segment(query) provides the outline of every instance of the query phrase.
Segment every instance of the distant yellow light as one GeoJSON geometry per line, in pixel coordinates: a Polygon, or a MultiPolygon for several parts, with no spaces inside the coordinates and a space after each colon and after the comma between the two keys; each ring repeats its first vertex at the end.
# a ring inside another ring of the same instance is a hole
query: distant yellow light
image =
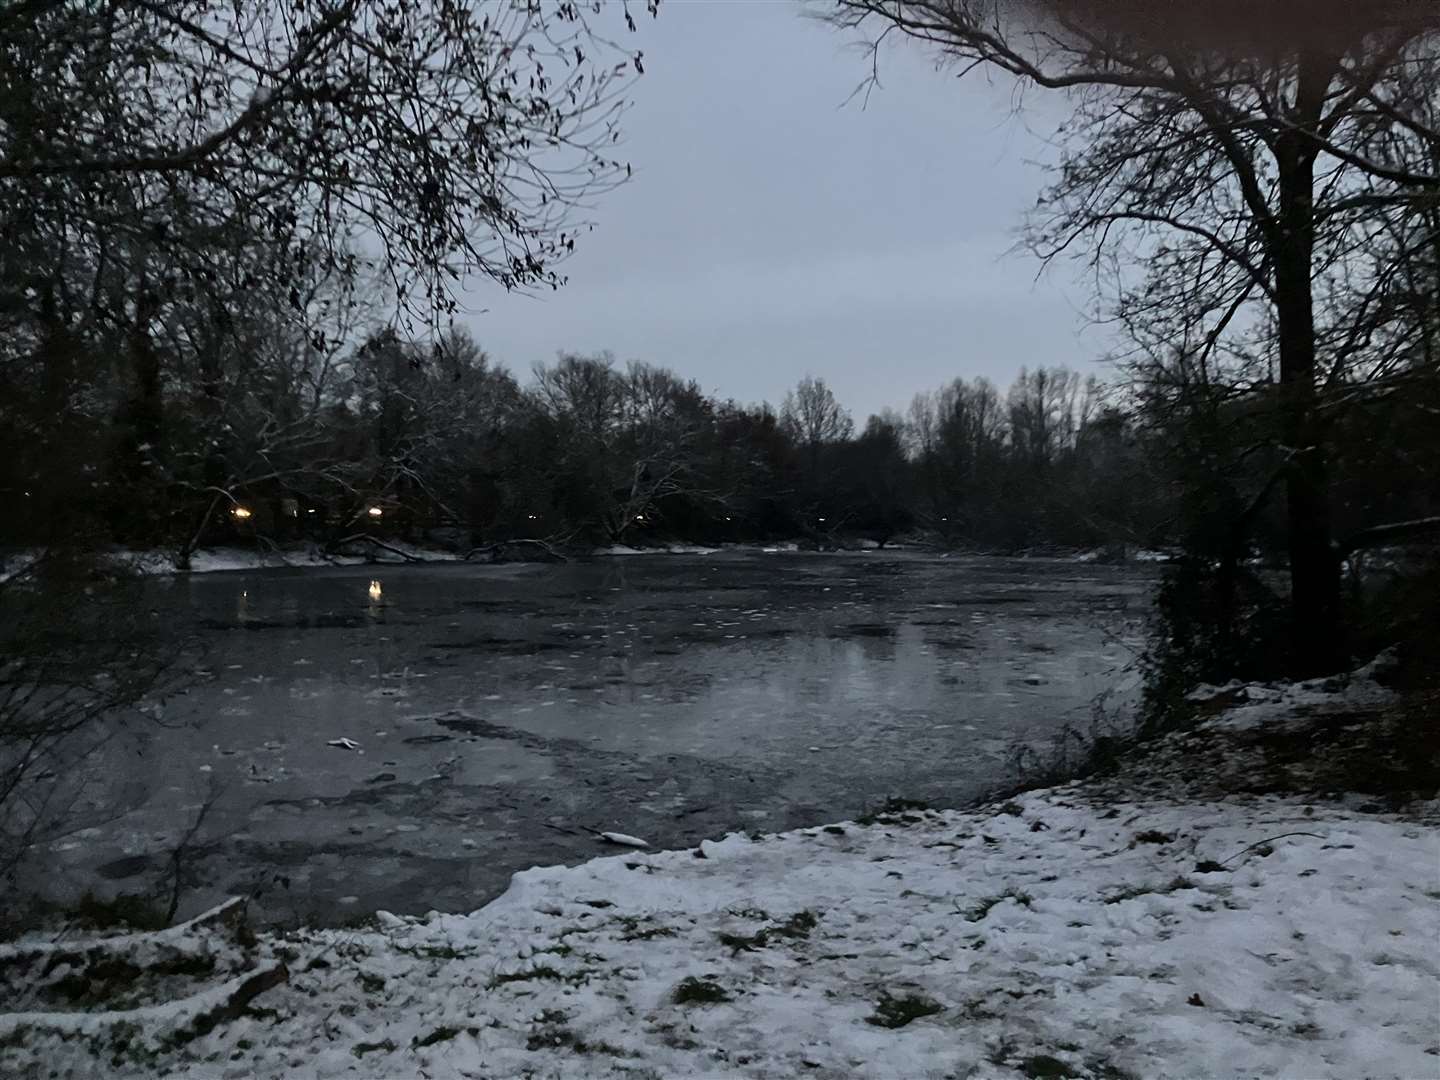
{"type": "Polygon", "coordinates": [[[380,580],[371,580],[369,585],[368,592],[369,597],[372,602],[378,602],[382,596],[382,586],[380,580]]]}
{"type": "Polygon", "coordinates": [[[249,519],[252,515],[252,511],[243,506],[236,506],[231,510],[232,515],[238,520],[244,520],[249,519]]]}
{"type": "Polygon", "coordinates": [[[370,506],[367,511],[368,515],[373,518],[378,518],[382,516],[384,511],[380,506],[370,506]]]}

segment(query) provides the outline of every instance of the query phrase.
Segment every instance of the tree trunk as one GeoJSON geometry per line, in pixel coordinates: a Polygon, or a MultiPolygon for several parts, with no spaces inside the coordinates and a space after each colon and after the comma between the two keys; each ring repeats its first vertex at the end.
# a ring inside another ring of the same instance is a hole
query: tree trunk
{"type": "MultiPolygon", "coordinates": [[[[1325,674],[1342,668],[1347,655],[1341,617],[1341,564],[1333,549],[1327,454],[1316,410],[1316,346],[1313,305],[1312,270],[1315,234],[1313,207],[1314,153],[1299,133],[1283,135],[1276,144],[1279,206],[1275,221],[1274,276],[1280,371],[1280,435],[1285,448],[1292,456],[1285,486],[1291,589],[1291,667],[1297,676],[1325,674]]],[[[1302,59],[1296,110],[1303,115],[1321,82],[1328,83],[1302,59]]]]}
{"type": "Polygon", "coordinates": [[[126,351],[131,383],[120,417],[120,437],[116,464],[118,471],[118,499],[114,513],[115,538],[123,543],[153,543],[157,538],[157,527],[164,521],[165,513],[162,482],[152,462],[161,460],[163,433],[162,377],[160,354],[152,338],[152,324],[159,311],[159,298],[150,290],[148,274],[142,269],[136,288],[134,320],[129,329],[126,351]]]}

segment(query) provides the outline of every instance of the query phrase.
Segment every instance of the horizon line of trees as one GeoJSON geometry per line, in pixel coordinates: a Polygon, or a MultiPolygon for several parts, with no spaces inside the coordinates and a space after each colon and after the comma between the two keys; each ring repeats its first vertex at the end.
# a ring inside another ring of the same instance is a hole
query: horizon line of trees
{"type": "Polygon", "coordinates": [[[184,326],[145,346],[156,377],[134,380],[113,340],[47,342],[46,364],[0,365],[0,498],[11,510],[0,525],[0,545],[42,545],[59,540],[169,548],[182,563],[200,546],[242,538],[336,542],[358,532],[418,539],[438,528],[472,545],[524,536],[585,544],[661,538],[705,541],[865,535],[880,542],[920,526],[956,543],[1005,548],[1156,540],[1164,526],[1120,475],[1141,468],[1137,428],[1121,410],[1103,403],[1099,383],[1061,367],[1023,370],[1005,394],[985,379],[957,380],[914,397],[906,416],[887,409],[857,426],[822,378],[806,375],[778,407],[718,398],[662,366],[571,353],[536,367],[525,385],[486,354],[464,330],[408,341],[392,328],[371,332],[349,349],[303,333],[303,324],[257,304],[203,336],[184,326]],[[1084,506],[1073,494],[1109,490],[1084,506]]]}
{"type": "MultiPolygon", "coordinates": [[[[0,546],[46,545],[57,541],[167,548],[181,566],[203,545],[238,541],[340,543],[360,533],[421,541],[439,534],[458,546],[530,538],[577,544],[805,539],[820,545],[858,536],[882,543],[918,529],[940,542],[988,550],[1160,546],[1221,551],[1204,533],[1235,517],[1243,492],[1263,475],[1263,462],[1216,464],[1215,447],[1266,421],[1252,394],[1197,411],[1057,366],[1024,368],[1004,391],[985,378],[957,379],[915,396],[904,414],[886,408],[858,427],[822,377],[806,375],[777,407],[716,398],[665,367],[634,361],[622,366],[609,354],[563,354],[522,383],[461,331],[407,341],[394,328],[371,332],[349,348],[305,333],[304,323],[256,302],[205,335],[183,325],[146,346],[156,377],[138,382],[105,340],[46,342],[46,364],[0,365],[0,502],[11,508],[0,525],[0,546]]],[[[1414,446],[1425,446],[1422,403],[1410,401],[1356,423],[1353,458],[1337,463],[1338,521],[1351,534],[1388,520],[1437,512],[1434,495],[1406,484],[1374,428],[1414,429],[1414,446]]],[[[1245,550],[1283,551],[1284,527],[1274,507],[1248,517],[1245,550]]]]}

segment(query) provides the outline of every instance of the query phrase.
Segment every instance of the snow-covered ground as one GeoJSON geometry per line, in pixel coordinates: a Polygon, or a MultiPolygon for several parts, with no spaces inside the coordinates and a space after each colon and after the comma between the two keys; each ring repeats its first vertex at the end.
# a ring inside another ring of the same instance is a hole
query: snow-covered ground
{"type": "MultiPolygon", "coordinates": [[[[1123,549],[1123,558],[1117,561],[1149,563],[1165,563],[1173,560],[1176,556],[1175,552],[1149,548],[1127,548],[1123,549]]],[[[1102,548],[1081,552],[1073,556],[1075,561],[1088,562],[1116,561],[1113,553],[1102,548]]]]}
{"type": "Polygon", "coordinates": [[[1440,836],[1435,803],[1412,803],[1400,814],[1290,794],[1195,795],[1216,777],[1184,776],[1195,745],[1229,757],[1233,778],[1246,776],[1256,723],[1309,713],[1340,722],[1386,694],[1364,677],[1348,685],[1226,691],[1236,707],[1122,768],[1120,778],[1043,790],[971,812],[893,809],[862,826],[851,822],[771,836],[733,835],[690,851],[626,853],[570,868],[540,868],[517,874],[507,894],[477,912],[410,919],[379,913],[371,926],[261,938],[252,963],[286,960],[290,981],[257,998],[251,1011],[185,1043],[168,1045],[165,1018],[152,1016],[118,1054],[104,1036],[65,1039],[33,1030],[22,1045],[0,1045],[3,1075],[246,1077],[1230,1077],[1440,1077],[1440,836]]]}
{"type": "MultiPolygon", "coordinates": [[[[322,553],[317,545],[285,547],[221,547],[200,549],[192,553],[188,572],[195,573],[289,567],[317,567],[362,565],[372,562],[401,564],[407,561],[459,561],[463,555],[448,550],[387,541],[388,548],[376,547],[373,559],[357,554],[328,555],[322,553]]],[[[117,564],[143,574],[154,575],[179,573],[173,553],[160,549],[134,550],[116,549],[109,554],[117,564]]],[[[42,555],[37,551],[15,551],[7,553],[0,552],[0,584],[27,571],[42,555]]]]}
{"type": "MultiPolygon", "coordinates": [[[[198,550],[191,555],[189,572],[194,573],[284,567],[313,567],[361,565],[371,562],[389,562],[400,564],[408,560],[433,561],[459,561],[463,556],[451,551],[407,544],[397,541],[385,541],[392,550],[376,547],[373,559],[355,554],[332,555],[322,554],[318,547],[271,549],[257,547],[241,548],[211,548],[198,550]]],[[[135,552],[128,557],[141,572],[162,574],[177,572],[173,558],[164,551],[135,552]]]]}
{"type": "Polygon", "coordinates": [[[677,543],[662,546],[641,548],[618,544],[599,547],[593,550],[592,554],[598,556],[622,556],[668,554],[693,554],[704,555],[713,554],[723,549],[716,547],[710,547],[698,545],[677,543]]]}

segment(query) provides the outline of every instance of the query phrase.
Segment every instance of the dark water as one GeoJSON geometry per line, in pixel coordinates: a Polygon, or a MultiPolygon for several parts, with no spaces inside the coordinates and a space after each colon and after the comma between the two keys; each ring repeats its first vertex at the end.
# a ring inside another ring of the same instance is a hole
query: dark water
{"type": "Polygon", "coordinates": [[[1152,576],[1149,570],[1043,560],[951,558],[903,553],[733,554],[612,558],[552,567],[419,566],[214,573],[155,582],[160,617],[198,627],[207,649],[201,682],[166,705],[163,724],[134,726],[106,749],[96,802],[119,801],[126,811],[53,846],[44,883],[50,892],[147,890],[163,872],[166,854],[212,792],[215,802],[198,835],[187,909],[228,893],[260,890],[261,917],[334,919],[380,907],[399,911],[470,910],[500,892],[516,868],[610,853],[585,828],[635,833],[660,846],[682,846],[738,828],[768,831],[844,818],[891,794],[955,804],[999,782],[1014,741],[1043,742],[1066,721],[1084,720],[1097,693],[1134,682],[1127,672],[1152,576]],[[343,736],[358,749],[327,746],[343,736]]]}

